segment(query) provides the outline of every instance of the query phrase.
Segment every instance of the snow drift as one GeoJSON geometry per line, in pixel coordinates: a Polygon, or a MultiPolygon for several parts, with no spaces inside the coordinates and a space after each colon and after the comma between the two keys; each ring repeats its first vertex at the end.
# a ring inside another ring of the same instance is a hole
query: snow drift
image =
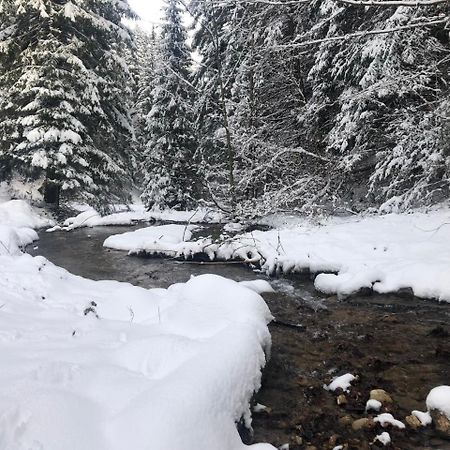
{"type": "MultiPolygon", "coordinates": [[[[149,290],[113,281],[93,281],[72,275],[43,258],[9,252],[0,256],[0,350],[2,357],[0,377],[0,449],[16,450],[242,450],[247,448],[241,441],[235,425],[241,418],[250,426],[250,399],[260,386],[261,375],[271,343],[267,325],[272,317],[264,301],[257,292],[262,286],[244,285],[214,275],[203,275],[165,289],[149,290]]],[[[3,218],[8,217],[18,204],[8,204],[0,209],[3,218]]],[[[28,210],[29,217],[18,225],[39,226],[40,222],[32,223],[33,212],[28,210]]],[[[254,449],[274,449],[269,444],[257,444],[254,449]]],[[[20,229],[8,218],[9,229],[15,232],[20,229]]]]}

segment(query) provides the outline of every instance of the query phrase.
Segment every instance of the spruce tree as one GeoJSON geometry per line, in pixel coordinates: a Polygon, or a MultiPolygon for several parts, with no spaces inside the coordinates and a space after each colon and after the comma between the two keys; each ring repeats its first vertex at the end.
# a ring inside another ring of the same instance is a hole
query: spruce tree
{"type": "Polygon", "coordinates": [[[148,208],[156,207],[185,208],[194,206],[199,194],[199,179],[195,161],[196,155],[196,141],[193,130],[192,98],[193,94],[190,69],[192,64],[189,47],[186,42],[186,31],[183,24],[178,0],[167,0],[164,8],[165,18],[162,26],[155,78],[155,86],[152,92],[153,106],[147,118],[150,139],[146,147],[145,174],[145,188],[142,198],[148,208]]]}
{"type": "Polygon", "coordinates": [[[12,0],[14,15],[13,31],[0,49],[0,88],[4,94],[0,99],[0,158],[2,169],[1,179],[21,178],[26,182],[36,179],[45,199],[51,202],[58,201],[60,194],[69,197],[75,196],[93,203],[124,197],[124,187],[128,179],[127,168],[132,129],[129,113],[126,67],[122,57],[124,43],[130,36],[120,20],[132,14],[126,1],[76,0],[53,1],[49,0],[12,0]]]}

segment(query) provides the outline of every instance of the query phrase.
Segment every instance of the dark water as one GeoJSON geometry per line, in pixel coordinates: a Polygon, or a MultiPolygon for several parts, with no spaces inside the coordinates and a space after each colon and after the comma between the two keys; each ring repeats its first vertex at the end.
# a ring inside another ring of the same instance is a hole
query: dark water
{"type": "MultiPolygon", "coordinates": [[[[272,357],[264,373],[262,388],[255,400],[269,407],[271,411],[254,414],[254,435],[247,440],[270,442],[278,447],[289,442],[291,450],[333,449],[337,445],[344,445],[344,449],[366,450],[381,448],[371,443],[376,435],[382,432],[381,428],[369,429],[355,432],[345,421],[366,417],[364,408],[370,389],[383,388],[394,398],[394,403],[386,409],[402,422],[413,409],[425,410],[425,397],[430,389],[438,385],[450,383],[450,305],[393,295],[356,297],[343,302],[333,297],[324,298],[317,294],[309,277],[270,280],[277,292],[264,296],[278,322],[271,325],[273,344],[272,357]],[[339,375],[348,372],[358,374],[359,380],[348,396],[348,403],[344,407],[336,405],[336,396],[323,389],[323,384],[330,381],[333,374],[339,375]]],[[[43,255],[51,261],[75,274],[96,280],[111,279],[128,282],[147,288],[166,287],[174,283],[187,281],[191,275],[210,273],[221,275],[239,281],[267,277],[238,264],[181,262],[162,258],[129,257],[123,252],[102,248],[103,241],[110,235],[129,231],[138,227],[99,227],[92,229],[81,229],[70,232],[40,233],[40,239],[29,253],[43,255]]],[[[433,449],[450,450],[450,439],[429,427],[425,429],[389,430],[395,449],[433,449]]]]}

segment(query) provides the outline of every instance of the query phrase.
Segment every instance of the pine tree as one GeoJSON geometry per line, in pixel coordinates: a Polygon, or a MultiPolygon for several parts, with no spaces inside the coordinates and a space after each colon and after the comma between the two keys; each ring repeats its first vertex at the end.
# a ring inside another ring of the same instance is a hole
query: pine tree
{"type": "Polygon", "coordinates": [[[45,199],[52,202],[59,200],[59,195],[78,197],[93,203],[124,197],[124,187],[129,177],[127,173],[128,150],[132,136],[128,100],[126,66],[122,58],[124,42],[130,38],[128,32],[121,23],[123,17],[132,15],[127,2],[117,0],[106,2],[99,0],[68,0],[56,2],[48,0],[12,0],[15,13],[13,31],[9,39],[3,44],[0,54],[0,87],[6,94],[0,100],[0,159],[3,169],[1,177],[10,179],[20,177],[26,181],[37,180],[45,199]]]}
{"type": "Polygon", "coordinates": [[[165,21],[162,26],[156,71],[155,86],[152,92],[153,106],[147,118],[150,139],[147,145],[145,168],[145,190],[141,197],[148,208],[157,207],[186,208],[194,205],[199,195],[199,179],[195,161],[196,145],[192,120],[192,99],[193,93],[190,70],[192,64],[189,47],[186,42],[186,32],[183,25],[178,0],[167,0],[165,8],[165,21]]]}

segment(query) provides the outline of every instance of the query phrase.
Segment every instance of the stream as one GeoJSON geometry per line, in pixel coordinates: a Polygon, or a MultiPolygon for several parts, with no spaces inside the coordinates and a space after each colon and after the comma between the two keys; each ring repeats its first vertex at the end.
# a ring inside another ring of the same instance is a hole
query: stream
{"type": "MultiPolygon", "coordinates": [[[[450,305],[416,299],[407,295],[383,295],[359,296],[341,302],[335,297],[323,297],[316,292],[308,275],[269,280],[277,292],[263,295],[277,321],[269,326],[273,340],[272,357],[264,371],[262,387],[255,400],[268,408],[254,413],[252,436],[241,433],[245,442],[269,442],[278,447],[288,443],[290,450],[331,450],[341,444],[343,450],[362,450],[387,448],[372,441],[383,430],[379,428],[354,431],[351,425],[354,420],[367,416],[365,406],[370,389],[381,388],[388,392],[394,401],[386,409],[402,422],[414,409],[425,410],[425,398],[430,389],[438,385],[450,384],[450,305]],[[346,403],[337,406],[336,395],[322,388],[332,377],[347,372],[358,375],[359,379],[346,397],[346,403]]],[[[269,279],[263,274],[253,272],[241,264],[182,262],[164,258],[129,257],[127,253],[103,248],[102,243],[108,236],[139,228],[122,226],[79,229],[71,232],[40,233],[40,239],[28,251],[33,255],[41,255],[74,274],[95,280],[112,279],[148,288],[165,288],[174,283],[187,281],[191,275],[212,273],[239,281],[258,278],[269,279]]],[[[389,429],[394,449],[433,449],[450,450],[450,437],[428,427],[415,430],[407,426],[405,430],[389,429]]]]}

